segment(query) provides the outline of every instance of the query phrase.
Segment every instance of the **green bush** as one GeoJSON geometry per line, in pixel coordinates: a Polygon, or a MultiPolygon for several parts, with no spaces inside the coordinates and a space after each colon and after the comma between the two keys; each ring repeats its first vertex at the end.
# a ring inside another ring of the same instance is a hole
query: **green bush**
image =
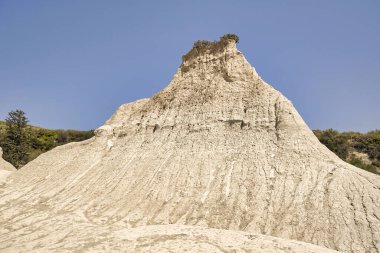
{"type": "Polygon", "coordinates": [[[47,151],[51,149],[56,146],[57,142],[57,140],[56,142],[58,136],[56,132],[57,131],[51,130],[40,129],[35,132],[33,137],[32,140],[32,146],[34,149],[38,149],[43,151],[47,151]]]}
{"type": "Polygon", "coordinates": [[[371,131],[365,134],[354,132],[346,132],[340,133],[332,129],[326,130],[315,130],[313,131],[322,144],[323,144],[327,147],[342,159],[358,167],[374,173],[380,170],[380,130],[371,131]],[[367,154],[371,161],[371,165],[366,163],[358,157],[353,157],[349,154],[354,151],[362,153],[367,154]]]}
{"type": "Polygon", "coordinates": [[[353,147],[356,149],[368,154],[369,158],[374,159],[380,161],[380,130],[377,130],[369,132],[367,134],[355,137],[353,141],[353,147]]]}
{"type": "Polygon", "coordinates": [[[342,159],[344,160],[347,158],[348,154],[348,146],[349,148],[348,141],[349,137],[341,134],[339,132],[332,129],[329,129],[324,131],[318,130],[314,131],[314,134],[318,137],[319,141],[332,151],[342,159]]]}
{"type": "Polygon", "coordinates": [[[365,164],[361,159],[354,157],[347,161],[351,164],[355,166],[370,172],[375,173],[377,172],[377,170],[376,166],[369,164],[365,164]]]}

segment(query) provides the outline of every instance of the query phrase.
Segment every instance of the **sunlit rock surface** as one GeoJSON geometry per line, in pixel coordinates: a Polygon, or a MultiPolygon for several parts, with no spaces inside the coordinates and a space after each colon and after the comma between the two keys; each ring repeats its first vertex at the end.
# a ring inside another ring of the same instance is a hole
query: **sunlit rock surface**
{"type": "Polygon", "coordinates": [[[13,165],[6,161],[2,158],[3,152],[0,146],[0,184],[1,184],[5,182],[7,177],[12,173],[16,171],[16,169],[13,165]]]}
{"type": "MultiPolygon", "coordinates": [[[[248,248],[237,248],[244,252],[259,246],[261,241],[269,250],[276,252],[272,237],[259,236],[260,240],[246,239],[244,232],[257,233],[306,242],[345,252],[380,252],[380,177],[345,163],[319,142],[297,112],[290,101],[272,87],[265,83],[237,49],[234,40],[224,40],[214,47],[194,49],[187,55],[168,86],[151,98],[123,105],[96,133],[95,137],[87,141],[60,146],[42,155],[8,178],[6,184],[0,186],[0,251],[69,251],[83,247],[83,251],[94,249],[101,251],[103,246],[116,250],[126,248],[137,252],[145,240],[155,249],[165,252],[166,234],[173,239],[167,246],[171,251],[184,250],[193,245],[201,251],[218,252],[229,252],[227,237],[234,236],[248,248]],[[167,224],[200,226],[205,228],[178,227],[174,232],[167,227],[145,226],[167,224]],[[143,240],[133,236],[134,232],[147,230],[143,240]],[[160,230],[155,240],[151,235],[156,227],[160,230]],[[193,233],[201,235],[194,240],[182,238],[194,238],[193,233]]],[[[289,252],[320,252],[312,245],[292,242],[281,239],[275,239],[284,247],[289,247],[289,252]]]]}

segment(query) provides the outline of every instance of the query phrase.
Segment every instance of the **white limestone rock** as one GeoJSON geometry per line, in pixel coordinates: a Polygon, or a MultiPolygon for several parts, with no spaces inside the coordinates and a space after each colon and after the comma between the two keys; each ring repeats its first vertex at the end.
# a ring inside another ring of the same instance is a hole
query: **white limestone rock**
{"type": "Polygon", "coordinates": [[[3,152],[0,146],[0,184],[4,183],[6,179],[7,179],[9,175],[17,170],[13,165],[3,159],[2,158],[3,152]]]}
{"type": "MultiPolygon", "coordinates": [[[[84,245],[91,245],[100,251],[101,244],[115,250],[116,246],[107,245],[108,239],[121,247],[132,243],[114,238],[114,231],[121,229],[146,229],[140,226],[175,224],[206,227],[206,243],[216,236],[217,246],[224,243],[222,234],[235,232],[218,232],[209,228],[258,233],[310,243],[345,252],[380,252],[380,177],[345,163],[320,143],[302,119],[289,100],[260,78],[231,40],[220,44],[195,50],[184,56],[184,61],[169,85],[151,98],[124,105],[96,133],[96,137],[80,143],[73,143],[58,147],[42,155],[11,176],[13,183],[0,186],[0,250],[36,251],[64,249],[68,251],[84,245]]],[[[313,252],[309,250],[290,247],[289,252],[313,252]]]]}

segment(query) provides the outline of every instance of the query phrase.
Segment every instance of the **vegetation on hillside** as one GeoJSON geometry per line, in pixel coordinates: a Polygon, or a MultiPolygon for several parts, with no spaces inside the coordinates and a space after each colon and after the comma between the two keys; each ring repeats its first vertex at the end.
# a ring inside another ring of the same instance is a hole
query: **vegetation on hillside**
{"type": "Polygon", "coordinates": [[[17,169],[28,162],[28,157],[29,139],[30,135],[28,127],[28,120],[24,112],[19,110],[9,112],[8,116],[5,121],[6,130],[3,138],[2,145],[4,152],[4,159],[12,163],[17,169]]]}
{"type": "Polygon", "coordinates": [[[360,133],[356,132],[339,132],[335,130],[331,129],[326,130],[313,130],[314,133],[322,144],[323,144],[337,155],[342,159],[351,164],[355,166],[366,170],[375,173],[380,173],[380,130],[371,131],[365,134],[360,133]]]}
{"type": "Polygon", "coordinates": [[[94,131],[92,130],[87,131],[67,130],[52,130],[28,125],[28,120],[24,112],[17,110],[9,113],[6,121],[0,121],[0,145],[4,151],[3,158],[14,165],[18,169],[41,154],[57,146],[73,142],[83,141],[94,136],[94,131]],[[12,116],[11,120],[8,119],[12,116]]]}

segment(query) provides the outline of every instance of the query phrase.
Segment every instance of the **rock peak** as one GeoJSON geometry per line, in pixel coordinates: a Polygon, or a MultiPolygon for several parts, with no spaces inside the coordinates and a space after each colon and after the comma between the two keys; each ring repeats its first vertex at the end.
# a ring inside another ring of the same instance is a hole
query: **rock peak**
{"type": "Polygon", "coordinates": [[[186,77],[194,75],[199,76],[199,75],[212,77],[219,73],[226,77],[233,72],[235,72],[245,77],[250,76],[258,77],[257,73],[244,57],[242,53],[237,49],[236,45],[239,41],[239,37],[234,34],[225,34],[217,41],[210,42],[212,41],[199,40],[195,41],[192,49],[186,54],[182,56],[182,63],[180,67],[180,74],[186,75],[186,77]],[[189,72],[194,72],[191,74],[187,73],[189,72]]]}
{"type": "Polygon", "coordinates": [[[236,50],[236,45],[239,41],[239,37],[237,35],[233,34],[226,34],[222,36],[221,36],[219,40],[219,41],[198,40],[194,42],[193,47],[188,53],[182,56],[183,63],[184,62],[189,61],[201,55],[208,54],[216,54],[224,51],[229,47],[234,47],[236,50]]]}

